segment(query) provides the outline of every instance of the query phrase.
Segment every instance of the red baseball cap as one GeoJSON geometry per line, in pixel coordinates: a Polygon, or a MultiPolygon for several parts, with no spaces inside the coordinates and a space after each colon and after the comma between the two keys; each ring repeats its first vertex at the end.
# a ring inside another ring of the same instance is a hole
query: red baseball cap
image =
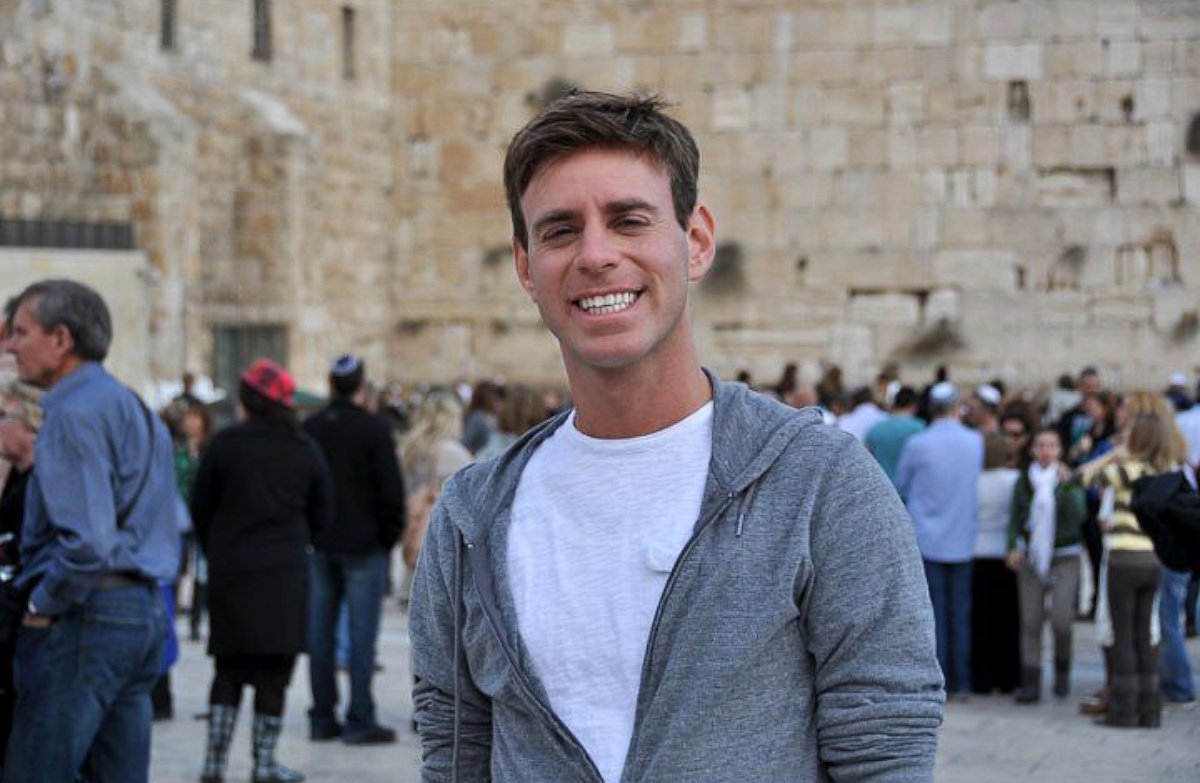
{"type": "Polygon", "coordinates": [[[294,408],[293,395],[295,388],[294,379],[281,365],[267,358],[261,358],[253,362],[247,370],[241,374],[241,381],[270,401],[289,409],[294,408]]]}

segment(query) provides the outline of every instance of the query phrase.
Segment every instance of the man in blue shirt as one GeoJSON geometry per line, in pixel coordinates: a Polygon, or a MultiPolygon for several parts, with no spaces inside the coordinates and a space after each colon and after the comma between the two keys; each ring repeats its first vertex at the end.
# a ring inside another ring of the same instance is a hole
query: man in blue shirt
{"type": "Polygon", "coordinates": [[[112,337],[111,316],[102,298],[91,288],[70,280],[48,280],[33,284],[18,296],[8,351],[15,356],[20,379],[44,389],[44,421],[35,449],[36,470],[30,481],[21,546],[23,564],[17,587],[30,597],[16,641],[16,708],[4,778],[9,783],[86,780],[137,783],[148,778],[151,712],[150,691],[159,671],[167,622],[156,582],[171,577],[179,561],[179,539],[175,519],[177,504],[169,437],[163,424],[135,396],[101,367],[112,337]]]}
{"type": "Polygon", "coordinates": [[[945,678],[948,697],[964,695],[970,690],[970,639],[971,575],[977,511],[977,482],[983,464],[983,438],[960,423],[959,396],[955,387],[947,381],[931,387],[930,408],[933,420],[928,428],[910,437],[903,447],[897,469],[896,483],[913,521],[933,605],[938,657],[945,678]]]}

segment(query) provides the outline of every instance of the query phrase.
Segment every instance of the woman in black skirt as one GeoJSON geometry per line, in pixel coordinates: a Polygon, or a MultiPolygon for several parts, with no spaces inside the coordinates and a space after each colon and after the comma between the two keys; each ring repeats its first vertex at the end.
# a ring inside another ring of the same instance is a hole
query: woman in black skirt
{"type": "Polygon", "coordinates": [[[200,462],[190,501],[195,532],[209,562],[209,654],[215,658],[215,675],[211,686],[208,743],[201,783],[221,783],[244,686],[254,687],[253,752],[255,783],[293,783],[304,779],[302,774],[276,763],[274,756],[281,729],[285,695],[297,654],[303,651],[307,632],[308,588],[307,550],[313,531],[327,524],[331,514],[331,496],[325,464],[316,445],[301,433],[292,400],[294,382],[286,370],[270,360],[259,359],[240,377],[239,398],[242,421],[215,436],[200,462]]]}

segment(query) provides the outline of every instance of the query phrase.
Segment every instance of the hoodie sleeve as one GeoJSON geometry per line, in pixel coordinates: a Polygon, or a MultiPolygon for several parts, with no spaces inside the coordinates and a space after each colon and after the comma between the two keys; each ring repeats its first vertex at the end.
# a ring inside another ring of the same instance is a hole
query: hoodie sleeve
{"type": "Polygon", "coordinates": [[[943,679],[936,659],[932,611],[911,522],[888,480],[864,449],[846,438],[835,444],[812,524],[810,546],[812,578],[802,604],[802,623],[816,664],[817,728],[820,754],[834,782],[886,781],[890,783],[931,781],[944,702],[943,679]]]}
{"type": "MultiPolygon", "coordinates": [[[[486,782],[490,780],[492,720],[490,699],[475,687],[465,662],[457,663],[455,639],[462,633],[455,625],[456,604],[461,609],[462,596],[456,586],[456,550],[459,546],[459,535],[441,502],[435,506],[415,573],[410,598],[410,635],[412,643],[412,671],[416,680],[413,691],[414,714],[422,746],[421,783],[437,783],[454,780],[486,782]],[[458,734],[457,775],[453,774],[456,730],[458,734]],[[455,695],[456,665],[459,694],[456,716],[455,695]]],[[[465,552],[460,552],[457,568],[466,568],[465,552]]]]}

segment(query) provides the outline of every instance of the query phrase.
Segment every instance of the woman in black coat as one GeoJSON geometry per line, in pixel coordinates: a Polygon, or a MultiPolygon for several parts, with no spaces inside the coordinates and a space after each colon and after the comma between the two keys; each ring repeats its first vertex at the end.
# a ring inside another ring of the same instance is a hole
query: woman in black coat
{"type": "Polygon", "coordinates": [[[284,699],[297,655],[305,649],[308,607],[308,547],[313,533],[328,523],[331,513],[331,494],[326,466],[317,446],[301,433],[292,402],[294,383],[283,367],[261,358],[242,374],[238,397],[244,420],[215,436],[199,465],[190,501],[195,532],[209,562],[209,654],[215,658],[215,673],[211,689],[208,740],[202,783],[221,783],[244,685],[255,687],[253,742],[255,783],[294,783],[304,776],[275,762],[274,755],[282,722],[284,699]]]}

